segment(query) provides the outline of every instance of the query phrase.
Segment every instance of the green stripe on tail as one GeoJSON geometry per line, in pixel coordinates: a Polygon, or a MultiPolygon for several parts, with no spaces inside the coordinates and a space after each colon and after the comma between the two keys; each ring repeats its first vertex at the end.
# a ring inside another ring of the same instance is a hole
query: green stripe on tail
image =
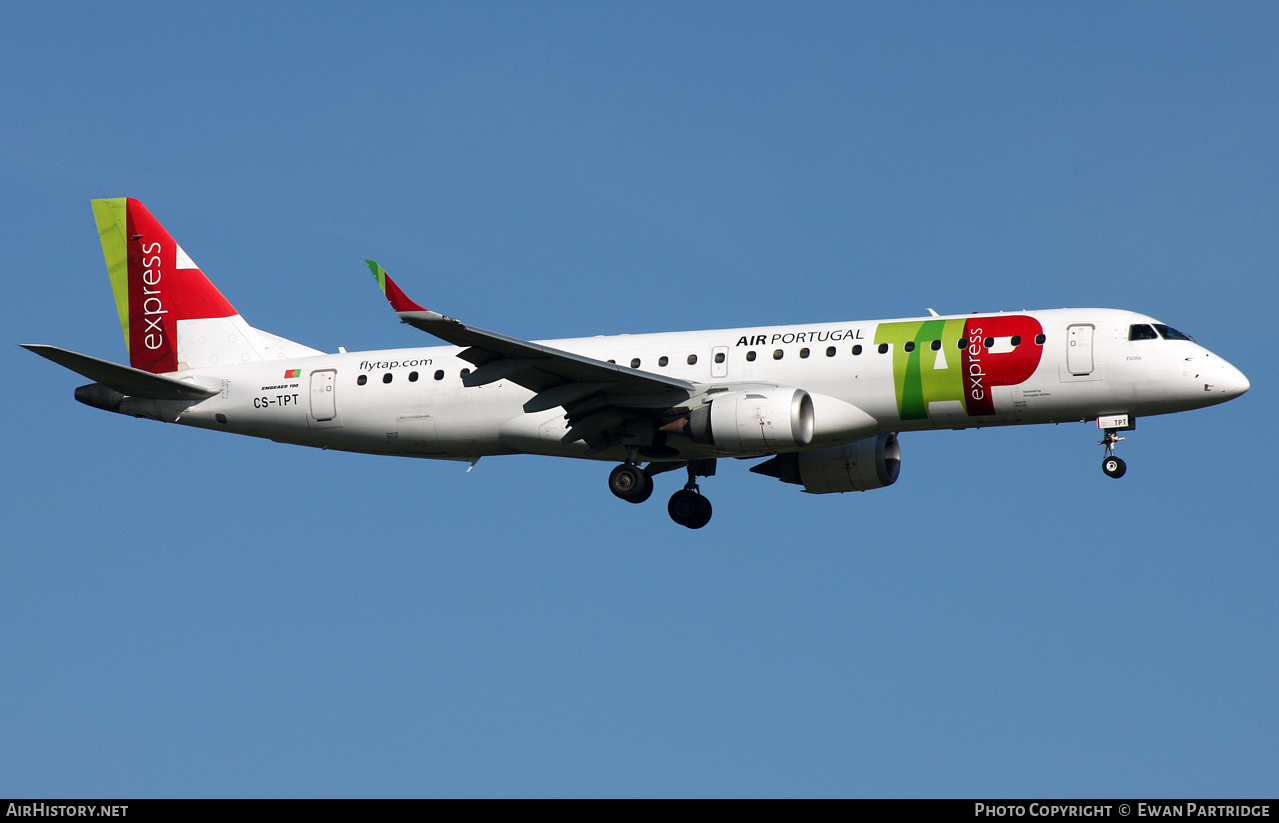
{"type": "Polygon", "coordinates": [[[127,198],[95,199],[91,203],[101,240],[105,260],[126,344],[126,352],[130,345],[130,331],[127,244],[127,198]]]}

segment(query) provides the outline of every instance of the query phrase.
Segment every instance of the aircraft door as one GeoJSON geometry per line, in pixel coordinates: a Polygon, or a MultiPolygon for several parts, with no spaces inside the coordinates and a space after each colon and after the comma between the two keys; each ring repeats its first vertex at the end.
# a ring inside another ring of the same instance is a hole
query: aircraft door
{"type": "Polygon", "coordinates": [[[336,371],[332,370],[324,370],[311,372],[310,398],[311,414],[316,421],[324,421],[331,420],[336,417],[335,386],[336,371]]]}
{"type": "Polygon", "coordinates": [[[1093,340],[1094,326],[1090,324],[1079,324],[1069,326],[1067,330],[1068,347],[1067,352],[1067,363],[1068,371],[1073,375],[1086,375],[1092,373],[1094,366],[1092,346],[1093,340]]]}

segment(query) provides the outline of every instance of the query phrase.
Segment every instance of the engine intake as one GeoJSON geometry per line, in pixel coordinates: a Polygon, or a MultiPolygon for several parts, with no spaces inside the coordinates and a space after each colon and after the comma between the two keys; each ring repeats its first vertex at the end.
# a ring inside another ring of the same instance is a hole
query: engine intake
{"type": "Polygon", "coordinates": [[[779,387],[766,389],[730,392],[716,397],[708,404],[694,410],[689,414],[686,432],[695,442],[711,444],[726,451],[751,454],[774,453],[801,448],[812,442],[814,431],[813,403],[808,393],[802,389],[779,387]]]}
{"type": "Polygon", "coordinates": [[[786,483],[802,485],[807,493],[819,494],[867,490],[891,485],[898,479],[901,457],[897,434],[888,433],[847,444],[819,449],[781,455],[751,468],[752,472],[775,477],[786,483]]]}

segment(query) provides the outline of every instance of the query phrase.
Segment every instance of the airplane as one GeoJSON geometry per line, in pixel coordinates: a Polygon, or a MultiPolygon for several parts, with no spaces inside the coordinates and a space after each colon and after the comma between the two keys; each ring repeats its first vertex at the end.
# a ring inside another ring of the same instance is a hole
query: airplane
{"type": "Polygon", "coordinates": [[[481,329],[414,303],[375,261],[365,261],[400,320],[448,344],[378,351],[325,353],[250,326],[146,208],[134,198],[91,201],[129,355],[129,367],[45,344],[24,347],[95,382],[76,388],[74,398],[92,407],[132,416],[326,449],[471,462],[490,455],[530,454],[612,461],[608,489],[624,502],[641,503],[652,495],[656,474],[684,469],[688,481],[669,498],[668,512],[676,523],[695,530],[708,524],[713,510],[696,480],[714,475],[720,458],[767,458],[749,470],[819,495],[890,487],[899,477],[901,432],[1094,420],[1102,434],[1104,474],[1119,479],[1127,468],[1114,449],[1139,418],[1211,406],[1242,395],[1251,385],[1238,369],[1173,327],[1133,311],[1091,308],[920,317],[529,341],[481,329]]]}

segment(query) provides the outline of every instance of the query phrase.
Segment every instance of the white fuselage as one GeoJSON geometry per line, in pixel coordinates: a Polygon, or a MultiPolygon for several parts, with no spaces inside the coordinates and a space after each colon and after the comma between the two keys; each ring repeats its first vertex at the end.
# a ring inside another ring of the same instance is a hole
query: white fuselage
{"type": "MultiPolygon", "coordinates": [[[[1243,393],[1249,385],[1240,371],[1196,343],[1181,339],[1129,339],[1132,324],[1155,324],[1149,316],[1109,309],[1064,309],[1044,311],[597,337],[544,341],[554,348],[714,388],[769,385],[801,388],[815,396],[817,433],[811,449],[885,432],[1090,420],[1107,414],[1156,415],[1217,404],[1243,393]],[[823,409],[847,404],[874,419],[856,430],[823,428],[823,409]]],[[[129,398],[121,412],[326,449],[447,459],[472,459],[487,455],[526,453],[614,460],[626,457],[620,446],[588,455],[585,442],[560,443],[568,428],[562,407],[527,414],[522,407],[534,393],[505,379],[478,387],[463,386],[463,371],[475,369],[454,345],[334,354],[197,369],[173,375],[221,392],[195,405],[129,398]]],[[[724,450],[680,438],[677,459],[723,456],[724,450]]]]}

